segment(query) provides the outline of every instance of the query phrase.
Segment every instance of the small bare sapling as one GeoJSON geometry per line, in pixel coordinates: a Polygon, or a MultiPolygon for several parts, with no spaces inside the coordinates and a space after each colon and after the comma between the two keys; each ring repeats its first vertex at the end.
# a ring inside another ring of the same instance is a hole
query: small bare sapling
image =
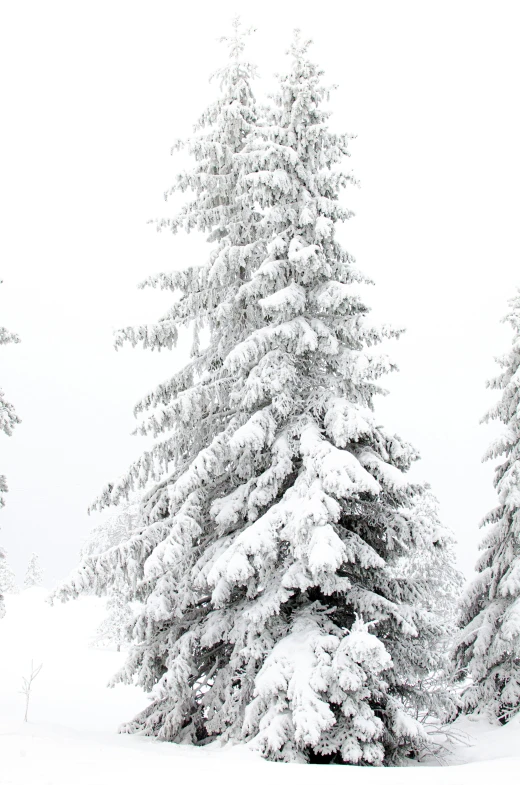
{"type": "Polygon", "coordinates": [[[43,663],[35,668],[32,660],[31,663],[31,667],[30,676],[22,678],[22,688],[21,693],[26,696],[24,723],[28,721],[28,714],[32,684],[35,679],[42,669],[43,663]]]}

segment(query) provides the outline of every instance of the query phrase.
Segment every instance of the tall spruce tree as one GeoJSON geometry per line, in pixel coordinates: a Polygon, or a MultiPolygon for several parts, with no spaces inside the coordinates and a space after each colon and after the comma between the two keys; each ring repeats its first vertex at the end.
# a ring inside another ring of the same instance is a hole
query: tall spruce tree
{"type": "MultiPolygon", "coordinates": [[[[13,429],[20,421],[11,403],[6,400],[2,389],[0,389],[0,431],[10,437],[13,429]]],[[[0,345],[19,342],[19,337],[15,334],[9,332],[4,328],[0,326],[0,345]]],[[[4,495],[8,490],[5,476],[0,473],[0,509],[4,504],[4,495]]],[[[0,586],[0,617],[4,616],[5,610],[4,602],[0,586]]],[[[5,560],[5,554],[0,548],[0,560],[5,560]]]]}
{"type": "Polygon", "coordinates": [[[504,371],[488,383],[488,387],[502,391],[500,399],[484,418],[484,422],[497,420],[505,426],[501,434],[490,447],[485,456],[485,460],[502,458],[495,470],[494,484],[498,495],[498,506],[486,515],[481,525],[489,528],[480,546],[483,552],[476,565],[478,574],[467,591],[462,602],[461,623],[462,629],[456,652],[456,660],[461,676],[468,675],[472,681],[463,694],[463,707],[466,712],[478,711],[507,722],[520,708],[520,418],[520,291],[510,302],[510,310],[504,320],[509,323],[514,332],[511,350],[497,361],[504,371]]]}
{"type": "Polygon", "coordinates": [[[208,115],[219,134],[191,145],[200,174],[180,180],[196,190],[196,200],[169,225],[206,228],[217,245],[205,267],[156,277],[148,282],[181,292],[167,318],[152,327],[124,330],[117,339],[157,347],[174,345],[179,323],[207,327],[209,338],[186,368],[143,400],[137,410],[157,409],[142,425],[142,432],[170,433],[139,461],[119,483],[105,489],[98,506],[115,503],[131,489],[155,478],[157,484],[142,497],[140,529],[127,542],[83,563],[59,593],[63,599],[93,587],[103,593],[120,564],[142,608],[133,628],[134,646],[116,681],[136,682],[154,694],[152,704],[124,728],[176,741],[199,741],[211,738],[251,740],[268,758],[380,763],[395,761],[424,743],[422,727],[411,715],[437,709],[445,696],[430,697],[423,689],[424,676],[441,664],[436,640],[444,633],[443,623],[426,606],[431,587],[421,575],[406,576],[398,566],[403,555],[444,548],[433,520],[415,510],[424,488],[407,480],[405,473],[418,455],[413,448],[378,425],[372,409],[379,378],[394,366],[368,348],[397,331],[368,324],[367,309],[351,285],[365,280],[336,238],[336,225],[351,215],[338,200],[343,187],[353,179],[337,167],[347,153],[348,136],[331,133],[322,105],[328,96],[318,68],[307,57],[308,44],[297,37],[291,49],[292,69],[281,81],[273,109],[259,122],[253,122],[248,82],[235,61],[221,73],[225,98],[208,115]],[[241,135],[228,133],[238,117],[241,135]],[[216,150],[226,164],[216,169],[216,150]]]}

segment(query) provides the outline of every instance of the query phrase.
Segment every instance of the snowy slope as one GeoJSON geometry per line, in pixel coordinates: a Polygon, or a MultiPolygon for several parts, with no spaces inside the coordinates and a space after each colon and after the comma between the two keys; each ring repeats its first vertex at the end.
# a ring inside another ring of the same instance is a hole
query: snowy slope
{"type": "Polygon", "coordinates": [[[7,596],[7,615],[0,623],[0,784],[5,785],[140,785],[148,783],[210,782],[214,785],[247,781],[249,785],[262,782],[306,785],[325,778],[331,783],[343,783],[347,775],[351,785],[424,785],[474,785],[498,776],[516,783],[520,769],[520,719],[503,728],[496,728],[481,720],[461,719],[456,726],[471,737],[472,746],[460,746],[454,751],[450,767],[423,766],[400,769],[377,769],[333,766],[327,767],[301,766],[267,763],[245,747],[226,748],[177,746],[142,737],[117,735],[118,724],[146,705],[147,698],[136,688],[120,686],[107,690],[105,684],[124,658],[124,654],[88,646],[103,616],[104,601],[88,597],[63,605],[52,607],[45,603],[45,590],[33,588],[17,596],[7,596]],[[34,683],[28,724],[23,724],[24,698],[20,693],[22,679],[30,670],[31,661],[44,667],[34,683]]]}

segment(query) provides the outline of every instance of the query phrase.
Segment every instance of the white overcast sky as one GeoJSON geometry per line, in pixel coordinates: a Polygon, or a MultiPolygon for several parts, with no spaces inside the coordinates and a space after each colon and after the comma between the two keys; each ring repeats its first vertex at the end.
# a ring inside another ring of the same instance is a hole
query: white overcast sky
{"type": "Polygon", "coordinates": [[[250,49],[266,86],[284,65],[284,54],[295,26],[314,39],[314,55],[338,89],[333,97],[334,126],[354,133],[351,164],[362,186],[345,193],[344,202],[357,213],[341,233],[346,246],[377,284],[366,292],[375,318],[407,327],[406,335],[385,347],[402,369],[386,381],[391,394],[376,406],[380,421],[414,443],[423,455],[413,474],[429,481],[441,501],[443,520],[456,532],[460,565],[469,576],[476,558],[480,519],[495,502],[492,464],[481,464],[481,456],[495,431],[478,421],[497,396],[485,389],[485,380],[496,373],[493,357],[508,350],[511,335],[500,321],[519,281],[520,133],[518,86],[520,71],[520,5],[516,2],[411,1],[211,2],[5,0],[0,6],[1,125],[0,138],[0,324],[20,333],[23,343],[1,348],[0,383],[24,420],[10,439],[0,440],[0,467],[11,487],[1,516],[0,540],[20,574],[32,549],[41,554],[49,585],[73,568],[81,540],[98,519],[85,511],[105,483],[118,477],[147,444],[142,437],[132,437],[134,402],[186,360],[185,348],[159,355],[131,349],[112,350],[113,329],[156,319],[168,306],[168,294],[135,287],[148,274],[204,259],[208,249],[198,238],[157,234],[146,220],[170,214],[161,194],[173,183],[177,162],[168,154],[173,140],[186,134],[215,92],[207,77],[222,63],[226,52],[217,42],[236,12],[258,29],[250,49]]]}

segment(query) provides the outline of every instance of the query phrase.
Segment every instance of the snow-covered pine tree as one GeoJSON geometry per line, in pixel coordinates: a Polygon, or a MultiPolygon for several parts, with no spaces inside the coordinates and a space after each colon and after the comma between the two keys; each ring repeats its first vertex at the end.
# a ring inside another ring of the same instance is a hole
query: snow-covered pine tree
{"type": "MultiPolygon", "coordinates": [[[[123,331],[118,338],[158,348],[174,344],[179,323],[208,327],[208,344],[196,347],[193,362],[140,403],[138,411],[156,408],[141,430],[170,434],[131,468],[125,479],[105,490],[98,506],[118,503],[121,496],[155,476],[157,484],[143,496],[141,525],[129,541],[83,563],[60,593],[62,599],[93,588],[103,593],[121,564],[136,599],[144,603],[133,630],[135,644],[117,680],[138,683],[155,694],[151,705],[124,728],[176,741],[200,741],[209,738],[252,740],[265,755],[275,759],[330,760],[377,764],[394,761],[424,743],[424,733],[412,714],[437,708],[421,687],[426,674],[440,665],[435,641],[444,633],[443,623],[424,606],[431,588],[425,578],[396,575],[395,565],[404,554],[441,546],[433,523],[414,509],[424,489],[404,476],[418,453],[376,423],[372,400],[381,390],[376,380],[394,366],[369,348],[397,331],[368,324],[366,307],[351,286],[364,280],[336,237],[336,225],[351,215],[339,202],[340,190],[353,179],[337,169],[347,152],[347,137],[330,132],[322,103],[329,95],[298,37],[292,47],[293,69],[282,79],[276,105],[263,124],[250,122],[233,154],[225,157],[230,174],[209,173],[183,182],[199,190],[188,210],[187,227],[209,228],[217,245],[203,269],[156,277],[150,281],[182,292],[168,318],[151,327],[123,331]],[[223,207],[214,206],[215,183],[222,177],[223,207]]],[[[207,162],[222,146],[214,142],[191,149],[207,162]]],[[[244,109],[239,99],[228,107],[226,124],[244,109]]]]}
{"type": "Polygon", "coordinates": [[[489,388],[501,390],[500,401],[485,415],[483,422],[497,420],[505,426],[502,433],[494,442],[484,456],[484,460],[502,458],[495,470],[494,484],[498,495],[498,506],[486,515],[481,525],[489,527],[480,546],[483,552],[476,565],[478,575],[473,581],[463,597],[461,612],[461,631],[456,653],[456,661],[460,677],[469,675],[471,683],[463,693],[462,702],[464,711],[485,713],[504,722],[520,709],[520,418],[520,291],[510,302],[510,310],[504,319],[513,329],[512,349],[497,361],[504,371],[488,383],[489,388]]]}
{"type": "Polygon", "coordinates": [[[41,586],[43,585],[43,570],[38,555],[33,552],[30,556],[23,584],[24,589],[41,586]]]}
{"type": "MultiPolygon", "coordinates": [[[[20,421],[11,403],[6,400],[2,389],[0,389],[0,431],[10,437],[13,429],[20,421]]],[[[19,342],[19,337],[15,334],[9,332],[4,328],[0,326],[0,345],[19,342]]],[[[0,509],[4,504],[4,495],[8,490],[5,476],[0,473],[0,509]]],[[[5,608],[0,586],[0,618],[5,614],[5,608]]],[[[2,552],[0,548],[0,560],[2,560],[2,552]]]]}

